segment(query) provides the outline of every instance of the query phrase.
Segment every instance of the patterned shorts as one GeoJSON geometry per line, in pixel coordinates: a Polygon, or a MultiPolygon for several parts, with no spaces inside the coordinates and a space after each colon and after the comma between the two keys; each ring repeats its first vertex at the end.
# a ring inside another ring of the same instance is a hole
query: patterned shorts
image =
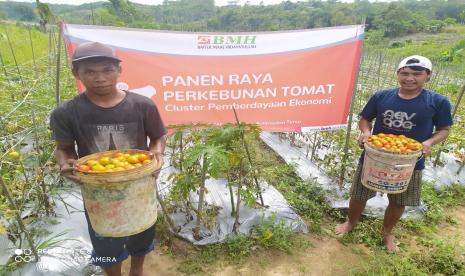
{"type": "MultiPolygon", "coordinates": [[[[420,206],[421,191],[422,175],[422,170],[415,170],[410,181],[407,189],[405,192],[398,194],[388,194],[389,201],[397,204],[403,206],[420,206]]],[[[359,162],[356,172],[354,176],[352,187],[350,192],[351,198],[355,199],[359,201],[366,201],[375,196],[377,192],[367,188],[361,183],[361,177],[363,166],[363,162],[359,162]]]]}

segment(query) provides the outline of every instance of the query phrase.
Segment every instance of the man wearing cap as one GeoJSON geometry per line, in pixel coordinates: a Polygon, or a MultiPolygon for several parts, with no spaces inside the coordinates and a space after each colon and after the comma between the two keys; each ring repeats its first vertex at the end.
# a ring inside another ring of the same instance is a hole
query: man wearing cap
{"type": "MultiPolygon", "coordinates": [[[[52,137],[56,142],[56,158],[63,176],[79,184],[79,179],[74,173],[74,166],[76,159],[93,153],[116,149],[133,149],[148,150],[153,153],[158,162],[163,163],[163,154],[165,146],[164,136],[166,131],[155,104],[148,98],[126,91],[119,90],[116,85],[121,72],[120,60],[111,48],[100,43],[93,42],[81,43],[74,51],[72,63],[72,73],[76,79],[82,82],[86,89],[83,93],[57,107],[51,114],[50,123],[52,131],[52,137]],[[151,139],[149,146],[147,138],[151,139]]],[[[155,225],[141,233],[126,237],[116,238],[102,237],[95,233],[85,210],[89,233],[93,247],[92,258],[93,264],[101,266],[108,275],[121,275],[121,262],[131,255],[131,264],[130,275],[143,275],[143,264],[145,255],[154,249],[154,243],[155,225]]]]}
{"type": "MultiPolygon", "coordinates": [[[[404,135],[421,142],[423,146],[424,156],[430,156],[432,146],[441,142],[447,138],[452,121],[451,112],[451,105],[446,97],[435,92],[424,89],[424,84],[431,78],[432,64],[428,58],[421,56],[415,55],[406,58],[401,61],[397,69],[397,77],[400,88],[379,91],[372,96],[360,114],[359,126],[361,134],[358,140],[361,147],[367,141],[369,135],[381,133],[389,134],[404,135]],[[372,129],[372,120],[376,120],[372,129]]],[[[392,253],[399,251],[392,233],[393,228],[402,216],[406,206],[416,206],[420,205],[421,183],[421,173],[424,168],[424,157],[416,163],[414,173],[405,192],[398,194],[388,194],[389,203],[385,213],[382,232],[384,242],[388,251],[392,253]]],[[[337,234],[345,234],[351,231],[357,224],[365,207],[367,200],[375,196],[376,192],[363,186],[361,182],[361,176],[364,154],[362,153],[350,192],[351,197],[349,203],[348,218],[345,223],[337,225],[335,230],[337,234]]]]}

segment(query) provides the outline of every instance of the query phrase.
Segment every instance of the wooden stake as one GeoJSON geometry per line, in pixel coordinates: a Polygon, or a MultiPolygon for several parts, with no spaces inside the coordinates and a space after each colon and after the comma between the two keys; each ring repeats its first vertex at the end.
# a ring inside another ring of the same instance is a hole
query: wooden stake
{"type": "Polygon", "coordinates": [[[240,225],[239,219],[240,215],[240,208],[241,198],[241,194],[240,194],[243,182],[243,162],[241,157],[239,169],[240,167],[239,178],[240,176],[237,192],[237,200],[236,205],[235,220],[233,226],[233,232],[236,233],[240,225]]]}
{"type": "Polygon", "coordinates": [[[176,227],[174,223],[168,213],[167,210],[166,206],[158,191],[158,188],[156,188],[156,195],[158,202],[159,202],[162,209],[163,214],[169,225],[174,234],[179,232],[181,228],[180,227],[176,227]]]}
{"type": "MultiPolygon", "coordinates": [[[[354,88],[351,100],[347,128],[344,147],[344,151],[342,160],[341,165],[341,171],[339,179],[339,186],[342,190],[344,183],[345,174],[346,166],[345,162],[346,163],[348,156],[351,129],[355,103],[354,103],[356,92],[357,94],[357,85],[355,85],[354,88]]],[[[363,62],[363,55],[361,55],[361,59],[360,60],[357,68],[360,68],[360,64],[364,63],[363,62]]],[[[356,74],[355,83],[357,83],[358,82],[358,78],[359,70],[357,70],[356,74]]],[[[365,25],[365,19],[363,19],[363,25],[365,25]]]]}
{"type": "Polygon", "coordinates": [[[60,75],[61,55],[61,51],[62,35],[62,31],[60,27],[59,32],[58,43],[58,47],[56,57],[56,70],[55,87],[56,95],[55,93],[56,102],[56,106],[58,106],[60,102],[60,75]]]}
{"type": "Polygon", "coordinates": [[[13,59],[16,67],[19,78],[23,88],[25,88],[25,84],[22,78],[22,77],[18,64],[11,42],[6,26],[5,28],[5,32],[7,39],[10,50],[12,54],[13,59]]]}
{"type": "Polygon", "coordinates": [[[32,38],[31,31],[30,27],[28,27],[29,41],[30,39],[31,50],[33,62],[34,70],[34,76],[37,76],[37,68],[35,59],[35,55],[34,50],[32,38]]]}
{"type": "Polygon", "coordinates": [[[10,82],[7,71],[6,70],[6,69],[3,59],[1,52],[0,53],[0,62],[2,66],[3,71],[5,76],[5,78],[7,81],[9,85],[11,85],[10,82]]]}
{"type": "Polygon", "coordinates": [[[204,202],[205,186],[206,175],[207,167],[206,169],[207,163],[207,158],[205,154],[203,157],[202,164],[201,181],[199,191],[199,199],[197,211],[197,215],[196,222],[193,235],[195,240],[199,240],[201,239],[200,234],[200,226],[202,215],[202,211],[204,202]]]}
{"type": "MultiPolygon", "coordinates": [[[[260,201],[261,206],[265,207],[263,198],[260,186],[256,177],[255,171],[253,167],[253,163],[251,158],[247,143],[245,139],[244,133],[242,128],[240,129],[241,139],[242,141],[244,146],[249,163],[252,173],[255,184],[260,201]]],[[[237,125],[240,127],[240,123],[238,118],[237,113],[234,107],[233,106],[233,110],[235,117],[237,125]]]]}
{"type": "Polygon", "coordinates": [[[234,199],[233,191],[231,181],[230,175],[228,172],[227,178],[229,191],[230,193],[231,210],[231,215],[232,217],[235,216],[235,212],[234,199]]]}
{"type": "Polygon", "coordinates": [[[51,54],[52,50],[52,30],[50,27],[49,32],[49,41],[48,58],[48,66],[49,78],[52,78],[51,65],[52,67],[52,58],[51,54]]]}

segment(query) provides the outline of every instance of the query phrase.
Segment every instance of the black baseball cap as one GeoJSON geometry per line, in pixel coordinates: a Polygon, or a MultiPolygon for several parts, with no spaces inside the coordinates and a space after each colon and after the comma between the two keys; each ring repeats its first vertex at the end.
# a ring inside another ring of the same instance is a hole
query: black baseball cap
{"type": "Polygon", "coordinates": [[[100,57],[112,59],[117,61],[121,61],[116,55],[112,48],[104,44],[97,42],[86,42],[80,44],[75,50],[73,55],[72,62],[80,61],[92,58],[96,58],[100,57]]]}

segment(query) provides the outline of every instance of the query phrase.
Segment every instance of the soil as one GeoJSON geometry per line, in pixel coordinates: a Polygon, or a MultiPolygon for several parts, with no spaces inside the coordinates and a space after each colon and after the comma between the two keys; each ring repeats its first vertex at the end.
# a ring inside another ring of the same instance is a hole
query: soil
{"type": "MultiPolygon", "coordinates": [[[[203,268],[204,272],[202,275],[227,276],[253,276],[270,275],[274,276],[313,275],[348,275],[351,269],[363,266],[364,257],[371,252],[362,245],[344,245],[337,238],[330,235],[316,236],[310,234],[305,236],[311,245],[307,249],[288,254],[276,251],[263,251],[251,256],[242,263],[235,265],[220,261],[214,263],[203,268]]],[[[144,267],[147,276],[156,275],[164,276],[183,275],[178,269],[185,257],[195,249],[187,242],[180,240],[174,240],[171,249],[163,248],[158,248],[147,256],[144,267]]],[[[438,238],[454,241],[465,247],[465,205],[450,210],[450,215],[456,223],[443,223],[438,226],[438,238]]],[[[123,264],[123,275],[128,275],[131,261],[127,260],[123,264]]],[[[420,250],[414,242],[409,244],[412,251],[420,250]]]]}
{"type": "Polygon", "coordinates": [[[439,232],[438,230],[437,236],[443,239],[445,238],[457,243],[463,247],[465,247],[465,206],[460,206],[460,207],[452,209],[449,212],[450,217],[453,219],[454,223],[443,223],[438,226],[439,232]]]}
{"type": "MultiPolygon", "coordinates": [[[[314,237],[310,235],[306,237],[311,244],[306,250],[290,254],[277,251],[266,251],[250,257],[242,263],[237,265],[233,265],[220,261],[204,268],[205,275],[219,275],[223,276],[250,275],[331,275],[345,275],[351,267],[360,263],[362,257],[349,247],[342,244],[336,238],[324,237],[314,237]]],[[[174,254],[170,253],[159,248],[155,251],[146,256],[146,260],[144,265],[144,269],[148,275],[183,275],[177,269],[183,259],[182,255],[186,255],[193,248],[188,243],[177,239],[174,244],[174,254]]],[[[123,275],[128,275],[131,261],[127,260],[123,264],[123,275]]]]}

